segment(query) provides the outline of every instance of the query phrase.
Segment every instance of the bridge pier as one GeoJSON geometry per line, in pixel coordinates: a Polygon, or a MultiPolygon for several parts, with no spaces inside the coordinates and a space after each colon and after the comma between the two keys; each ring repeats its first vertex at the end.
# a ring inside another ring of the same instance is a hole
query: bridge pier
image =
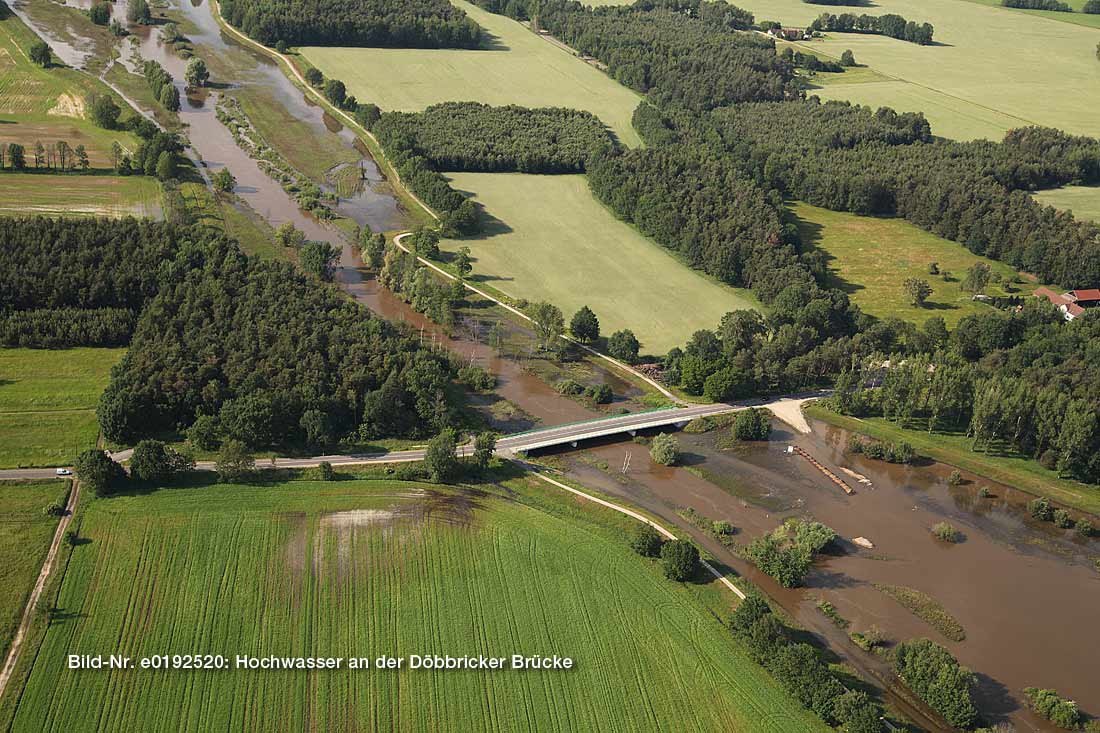
{"type": "Polygon", "coordinates": [[[571,441],[571,445],[574,449],[575,448],[578,446],[578,441],[574,441],[571,441]]]}
{"type": "Polygon", "coordinates": [[[635,430],[629,430],[628,432],[632,437],[636,437],[637,433],[637,431],[635,430]]]}

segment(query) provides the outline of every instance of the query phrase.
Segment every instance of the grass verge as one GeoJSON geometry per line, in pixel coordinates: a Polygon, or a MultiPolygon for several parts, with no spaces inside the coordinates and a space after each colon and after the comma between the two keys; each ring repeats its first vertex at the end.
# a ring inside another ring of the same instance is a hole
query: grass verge
{"type": "Polygon", "coordinates": [[[933,598],[915,589],[909,587],[875,583],[874,587],[881,592],[889,596],[915,615],[941,633],[947,639],[958,642],[965,640],[966,636],[965,630],[957,620],[933,598]]]}

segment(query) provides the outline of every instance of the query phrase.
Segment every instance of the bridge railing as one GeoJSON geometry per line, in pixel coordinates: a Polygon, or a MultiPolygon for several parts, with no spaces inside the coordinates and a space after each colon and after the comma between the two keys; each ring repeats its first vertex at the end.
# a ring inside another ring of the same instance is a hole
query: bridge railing
{"type": "Polygon", "coordinates": [[[541,432],[556,430],[567,427],[589,424],[594,424],[619,418],[623,418],[652,413],[667,411],[673,411],[683,409],[678,407],[659,407],[640,411],[606,416],[597,418],[593,418],[531,429],[517,433],[513,433],[502,437],[509,439],[516,438],[541,432]]]}

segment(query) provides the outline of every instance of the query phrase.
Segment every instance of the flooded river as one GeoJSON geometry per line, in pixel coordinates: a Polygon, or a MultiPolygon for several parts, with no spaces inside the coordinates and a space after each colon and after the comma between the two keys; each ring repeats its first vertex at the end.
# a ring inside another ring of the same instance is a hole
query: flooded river
{"type": "MultiPolygon", "coordinates": [[[[645,447],[630,442],[608,443],[559,454],[569,473],[584,483],[631,501],[682,527],[691,527],[676,512],[689,507],[710,520],[729,520],[738,530],[737,543],[744,543],[790,516],[811,517],[832,527],[843,537],[842,551],[821,560],[804,589],[782,589],[702,531],[688,529],[708,551],[767,591],[802,625],[820,635],[845,662],[867,674],[889,679],[884,661],[855,647],[847,633],[879,626],[892,642],[924,635],[943,644],[980,675],[979,702],[983,711],[1025,730],[1053,730],[1020,706],[1020,690],[1026,686],[1052,687],[1078,702],[1086,712],[1100,716],[1100,681],[1092,656],[1100,648],[1098,544],[1031,520],[1023,506],[1030,497],[976,477],[958,488],[947,485],[948,468],[937,464],[902,467],[843,454],[844,432],[815,422],[812,435],[793,435],[778,424],[770,445],[730,448],[717,434],[681,435],[687,467],[670,469],[652,464],[645,447]],[[966,640],[951,642],[874,587],[877,583],[912,587],[933,597],[965,628],[966,640]],[[848,497],[800,456],[782,450],[789,442],[799,446],[830,467],[848,467],[871,480],[867,486],[844,476],[857,492],[848,497]],[[963,532],[963,542],[948,545],[932,537],[930,527],[946,520],[963,532]],[[851,626],[840,630],[816,608],[820,600],[830,601],[851,626]],[[862,549],[849,541],[858,536],[869,538],[875,549],[862,549]]],[[[316,135],[335,135],[360,154],[366,184],[339,203],[340,212],[375,231],[401,229],[406,221],[395,199],[386,193],[378,170],[349,131],[308,100],[272,61],[223,35],[204,0],[186,0],[171,11],[182,17],[185,33],[200,56],[232,55],[239,76],[199,95],[183,94],[184,61],[161,44],[155,30],[137,29],[136,42],[122,41],[120,63],[136,69],[137,55],[158,60],[177,80],[183,101],[180,117],[196,158],[210,171],[228,165],[238,181],[237,195],[274,227],[289,220],[309,237],[343,247],[338,282],[356,299],[386,319],[407,323],[428,341],[485,367],[498,376],[496,395],[520,408],[519,417],[496,419],[502,430],[524,429],[534,422],[563,423],[596,415],[590,408],[562,396],[515,360],[502,357],[481,338],[450,335],[375,282],[339,232],[301,212],[293,198],[239,148],[213,111],[217,96],[247,85],[259,85],[316,135]]],[[[71,65],[82,66],[93,46],[65,40],[36,22],[23,3],[13,9],[48,39],[57,55],[71,65]]],[[[600,373],[620,393],[630,393],[629,386],[607,373],[600,373]]]]}

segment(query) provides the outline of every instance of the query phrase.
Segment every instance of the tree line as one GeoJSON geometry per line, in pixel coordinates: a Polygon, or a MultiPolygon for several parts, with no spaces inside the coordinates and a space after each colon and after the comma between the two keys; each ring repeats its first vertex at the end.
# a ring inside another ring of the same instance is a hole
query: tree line
{"type": "Polygon", "coordinates": [[[45,145],[40,141],[36,141],[34,146],[29,150],[22,144],[13,142],[6,145],[0,143],[0,170],[4,169],[14,172],[40,171],[71,172],[79,168],[81,172],[87,172],[90,167],[90,160],[84,144],[78,144],[74,149],[67,141],[59,140],[52,144],[45,145]]]}
{"type": "Polygon", "coordinates": [[[815,31],[865,33],[881,35],[922,45],[928,45],[933,42],[934,27],[927,22],[919,23],[908,20],[898,14],[885,14],[881,16],[861,15],[846,13],[837,15],[828,13],[824,13],[812,22],[810,28],[815,31]]]}
{"type": "Polygon", "coordinates": [[[481,42],[481,28],[465,12],[444,0],[273,0],[223,0],[220,11],[225,20],[265,45],[304,45],[428,48],[478,48],[481,42]]]}
{"type": "Polygon", "coordinates": [[[401,136],[409,139],[413,152],[427,159],[435,170],[495,172],[517,171],[531,173],[583,173],[587,161],[595,154],[613,147],[614,143],[604,124],[592,113],[564,108],[546,108],[530,109],[513,105],[497,107],[475,102],[448,102],[429,107],[421,113],[386,112],[371,127],[372,132],[391,140],[401,136]]]}
{"type": "Polygon", "coordinates": [[[639,2],[632,6],[588,8],[571,0],[535,0],[523,6],[490,0],[481,5],[523,21],[530,18],[534,25],[553,34],[581,54],[595,58],[608,66],[609,74],[624,85],[648,95],[656,101],[675,103],[698,111],[742,101],[784,99],[800,95],[791,64],[777,57],[772,39],[746,32],[751,27],[753,15],[723,2],[686,3],[686,10],[679,10],[679,3],[639,2]]]}

